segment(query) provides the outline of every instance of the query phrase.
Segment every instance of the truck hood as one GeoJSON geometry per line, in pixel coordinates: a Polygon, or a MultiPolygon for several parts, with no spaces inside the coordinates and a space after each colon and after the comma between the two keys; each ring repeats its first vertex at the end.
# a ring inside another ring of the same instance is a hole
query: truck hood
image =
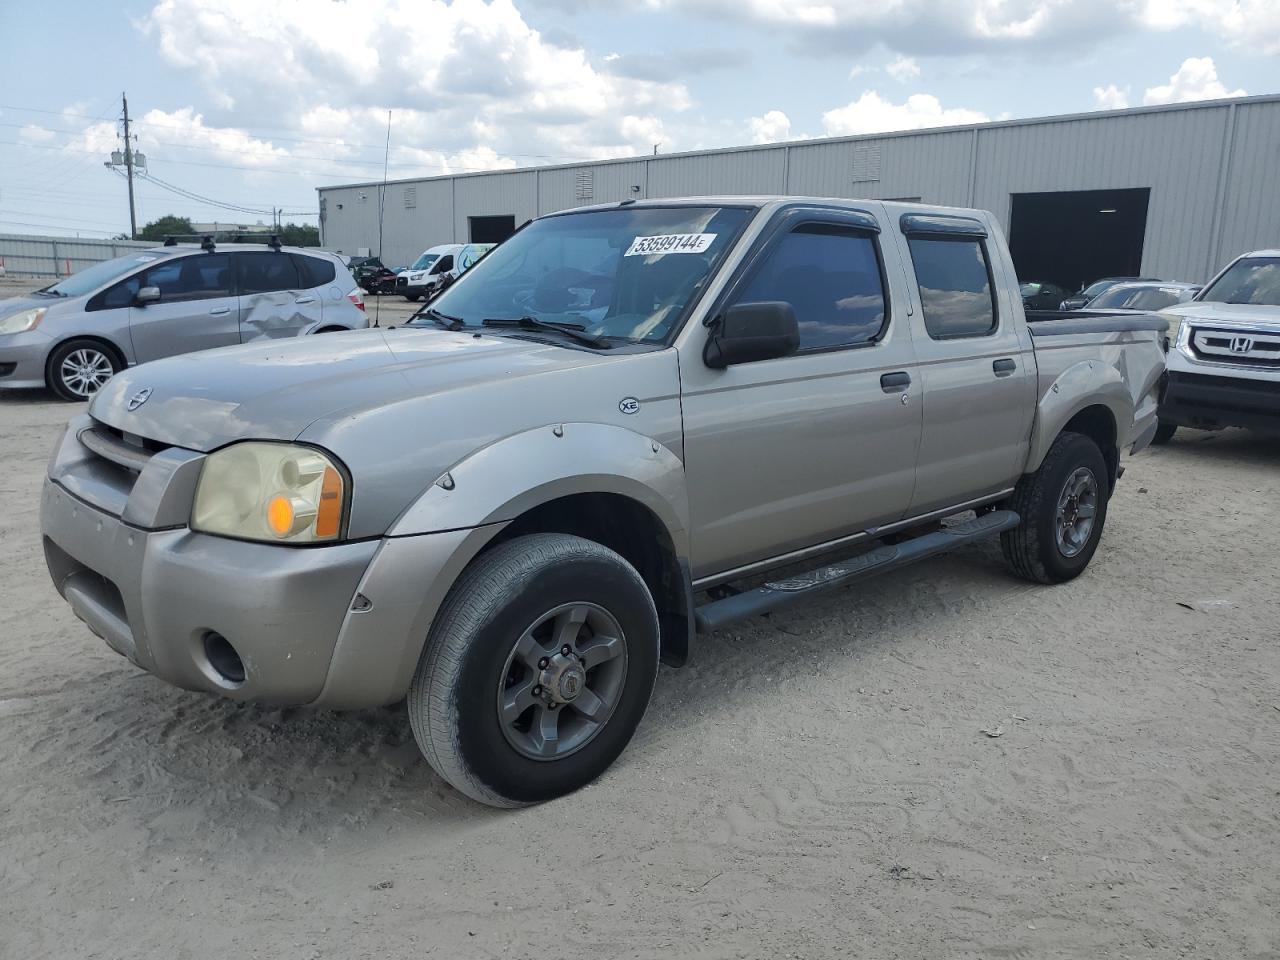
{"type": "Polygon", "coordinates": [[[128,369],[114,376],[93,400],[89,413],[96,419],[121,430],[165,444],[205,452],[240,439],[294,440],[314,421],[353,418],[363,411],[459,390],[490,379],[506,381],[600,363],[610,356],[499,335],[448,332],[438,328],[367,330],[247,344],[159,360],[128,369]]]}

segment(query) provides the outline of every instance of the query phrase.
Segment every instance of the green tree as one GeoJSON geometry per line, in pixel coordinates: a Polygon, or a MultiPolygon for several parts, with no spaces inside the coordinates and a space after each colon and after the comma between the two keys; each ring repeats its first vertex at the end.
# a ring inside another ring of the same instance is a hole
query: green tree
{"type": "Polygon", "coordinates": [[[191,222],[188,218],[172,215],[165,215],[145,225],[139,233],[139,239],[154,241],[163,241],[168,235],[191,235],[195,232],[191,222]]]}
{"type": "Polygon", "coordinates": [[[319,246],[320,239],[318,227],[306,224],[290,223],[281,225],[279,232],[279,237],[282,244],[290,246],[305,247],[319,246]]]}

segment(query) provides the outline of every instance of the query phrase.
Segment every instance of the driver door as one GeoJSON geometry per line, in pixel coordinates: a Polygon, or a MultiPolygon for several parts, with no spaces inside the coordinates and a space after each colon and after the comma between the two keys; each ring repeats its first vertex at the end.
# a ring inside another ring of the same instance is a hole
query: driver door
{"type": "Polygon", "coordinates": [[[161,295],[159,300],[145,305],[134,303],[130,309],[130,333],[137,361],[142,362],[180,354],[239,343],[239,315],[232,281],[230,256],[223,253],[202,253],[167,260],[130,279],[139,287],[158,287],[161,295]]]}

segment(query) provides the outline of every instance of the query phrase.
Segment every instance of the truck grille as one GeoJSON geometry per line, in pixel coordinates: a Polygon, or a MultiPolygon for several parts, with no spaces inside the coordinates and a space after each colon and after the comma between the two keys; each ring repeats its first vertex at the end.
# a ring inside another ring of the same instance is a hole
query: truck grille
{"type": "Polygon", "coordinates": [[[1280,333],[1243,330],[1197,328],[1192,331],[1190,344],[1195,355],[1204,361],[1268,369],[1280,368],[1280,333]]]}

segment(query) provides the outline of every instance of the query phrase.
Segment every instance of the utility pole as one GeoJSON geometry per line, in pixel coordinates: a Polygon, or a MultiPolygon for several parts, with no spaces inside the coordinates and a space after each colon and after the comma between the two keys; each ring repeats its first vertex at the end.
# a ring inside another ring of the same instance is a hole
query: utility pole
{"type": "Polygon", "coordinates": [[[125,141],[124,155],[127,177],[131,229],[130,234],[130,240],[137,240],[137,233],[134,191],[134,162],[130,129],[130,121],[126,95],[122,92],[124,143],[125,141]]]}

